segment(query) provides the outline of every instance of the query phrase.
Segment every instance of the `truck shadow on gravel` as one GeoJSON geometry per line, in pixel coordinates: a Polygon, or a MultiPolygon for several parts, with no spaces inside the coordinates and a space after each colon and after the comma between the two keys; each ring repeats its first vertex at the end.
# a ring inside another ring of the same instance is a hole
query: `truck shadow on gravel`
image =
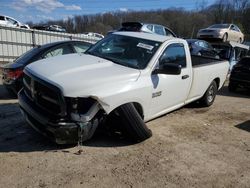
{"type": "Polygon", "coordinates": [[[237,91],[233,92],[231,92],[229,91],[227,86],[223,86],[218,93],[218,95],[231,97],[246,98],[250,98],[250,91],[248,90],[238,88],[240,89],[237,89],[237,91]]]}
{"type": "MultiPolygon", "coordinates": [[[[12,104],[0,104],[0,152],[31,152],[36,151],[55,152],[59,152],[69,148],[75,147],[77,145],[58,145],[48,139],[48,138],[41,135],[31,128],[24,120],[20,111],[17,103],[12,104]]],[[[110,135],[109,131],[103,128],[99,128],[94,135],[90,140],[83,143],[83,146],[94,147],[120,147],[135,144],[124,138],[119,134],[114,134],[110,135]]]]}
{"type": "Polygon", "coordinates": [[[249,120],[247,121],[246,121],[240,124],[236,125],[235,126],[235,127],[245,131],[250,132],[250,120],[249,120]]]}
{"type": "MultiPolygon", "coordinates": [[[[4,101],[5,105],[0,103],[0,152],[22,152],[45,151],[54,151],[62,150],[76,146],[77,145],[58,145],[51,141],[47,138],[41,135],[31,128],[24,120],[19,108],[17,100],[10,100],[11,99],[17,99],[12,95],[11,95],[1,83],[0,79],[0,100],[4,101]],[[9,99],[11,102],[9,104],[9,99]]],[[[118,134],[112,134],[107,130],[102,128],[98,128],[92,139],[83,143],[83,146],[98,147],[120,147],[135,144],[118,134]]]]}

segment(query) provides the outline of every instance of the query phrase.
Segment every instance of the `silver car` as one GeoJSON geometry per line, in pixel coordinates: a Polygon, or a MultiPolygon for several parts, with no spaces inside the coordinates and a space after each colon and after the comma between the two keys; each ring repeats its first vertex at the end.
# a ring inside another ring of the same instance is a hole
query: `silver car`
{"type": "Polygon", "coordinates": [[[236,42],[241,43],[244,41],[244,35],[240,30],[235,24],[216,24],[204,29],[202,29],[198,31],[197,38],[202,39],[210,39],[208,38],[220,39],[224,42],[228,41],[232,41],[236,42]]]}
{"type": "Polygon", "coordinates": [[[58,32],[66,32],[66,29],[61,26],[57,25],[50,25],[46,30],[58,32]]]}
{"type": "MultiPolygon", "coordinates": [[[[177,36],[173,31],[168,28],[161,25],[153,24],[149,23],[133,22],[124,22],[123,21],[122,26],[118,31],[129,31],[140,32],[144,32],[149,33],[162,35],[166,36],[175,37],[177,36]]],[[[110,31],[113,32],[115,31],[110,31]]]]}
{"type": "Polygon", "coordinates": [[[9,27],[17,27],[21,28],[30,29],[30,27],[26,24],[24,24],[18,21],[11,17],[3,15],[0,15],[0,25],[6,26],[9,27]]]}

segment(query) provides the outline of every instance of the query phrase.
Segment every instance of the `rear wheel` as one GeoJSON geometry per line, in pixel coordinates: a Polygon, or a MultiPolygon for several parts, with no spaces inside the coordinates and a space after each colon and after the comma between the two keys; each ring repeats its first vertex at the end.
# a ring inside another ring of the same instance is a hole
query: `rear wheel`
{"type": "Polygon", "coordinates": [[[218,90],[217,85],[215,81],[213,81],[209,86],[203,97],[200,100],[200,104],[205,107],[211,106],[212,105],[214,101],[218,90]]]}

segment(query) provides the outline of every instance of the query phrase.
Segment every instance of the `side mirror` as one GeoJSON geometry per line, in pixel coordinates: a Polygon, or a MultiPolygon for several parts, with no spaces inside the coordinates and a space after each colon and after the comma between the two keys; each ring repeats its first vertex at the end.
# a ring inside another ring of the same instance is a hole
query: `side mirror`
{"type": "Polygon", "coordinates": [[[190,44],[189,49],[191,53],[193,50],[193,48],[190,44]]]}
{"type": "Polygon", "coordinates": [[[179,75],[181,72],[181,65],[170,63],[165,63],[162,68],[156,69],[153,71],[153,74],[162,74],[175,75],[179,75]]]}

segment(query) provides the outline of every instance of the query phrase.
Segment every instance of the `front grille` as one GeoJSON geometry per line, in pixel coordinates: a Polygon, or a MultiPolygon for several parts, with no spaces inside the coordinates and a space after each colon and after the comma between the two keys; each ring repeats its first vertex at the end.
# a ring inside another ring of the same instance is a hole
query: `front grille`
{"type": "Polygon", "coordinates": [[[64,116],[66,111],[65,108],[65,104],[59,88],[56,87],[30,74],[24,74],[23,82],[25,95],[38,107],[47,112],[50,114],[60,116],[64,116]]]}
{"type": "Polygon", "coordinates": [[[200,35],[200,37],[208,38],[212,38],[214,36],[212,35],[200,35]]]}
{"type": "Polygon", "coordinates": [[[201,32],[205,32],[210,33],[214,31],[212,30],[204,30],[201,32]]]}

